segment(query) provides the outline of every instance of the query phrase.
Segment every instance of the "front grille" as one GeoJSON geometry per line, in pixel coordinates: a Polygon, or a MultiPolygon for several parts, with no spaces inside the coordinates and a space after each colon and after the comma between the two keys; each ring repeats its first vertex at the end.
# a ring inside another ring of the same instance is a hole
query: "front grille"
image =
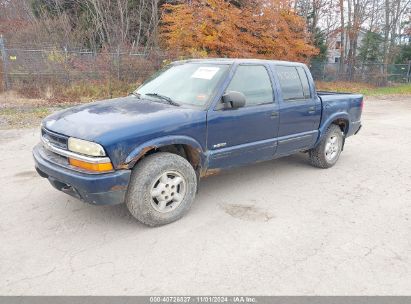
{"type": "Polygon", "coordinates": [[[42,133],[42,137],[52,145],[58,148],[62,149],[67,150],[67,143],[68,139],[66,136],[55,133],[48,130],[44,128],[42,128],[41,133],[42,133]]]}
{"type": "Polygon", "coordinates": [[[67,157],[60,155],[49,150],[40,144],[38,145],[42,147],[42,148],[38,150],[43,159],[47,159],[48,161],[53,163],[59,165],[67,167],[69,165],[67,157]]]}

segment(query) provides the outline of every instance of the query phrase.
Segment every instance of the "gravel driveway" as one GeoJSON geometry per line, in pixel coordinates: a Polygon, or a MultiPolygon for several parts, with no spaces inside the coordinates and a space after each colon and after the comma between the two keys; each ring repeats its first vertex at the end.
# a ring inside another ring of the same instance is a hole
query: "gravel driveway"
{"type": "Polygon", "coordinates": [[[158,228],[147,228],[134,220],[123,205],[99,207],[84,204],[54,189],[34,171],[31,149],[39,140],[38,129],[0,131],[0,295],[81,295],[85,294],[116,295],[188,294],[309,295],[366,295],[411,294],[411,97],[395,100],[366,100],[363,118],[364,126],[359,134],[347,140],[345,150],[336,166],[325,171],[309,166],[305,153],[237,169],[203,180],[196,201],[188,215],[178,222],[158,228]]]}

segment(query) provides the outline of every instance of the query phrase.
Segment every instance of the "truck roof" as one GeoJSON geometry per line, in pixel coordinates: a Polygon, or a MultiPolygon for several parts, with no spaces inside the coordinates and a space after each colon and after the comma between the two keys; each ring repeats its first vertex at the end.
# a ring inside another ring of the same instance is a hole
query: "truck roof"
{"type": "Polygon", "coordinates": [[[269,63],[278,65],[287,64],[285,65],[300,66],[305,64],[303,63],[286,61],[274,60],[258,59],[236,58],[207,58],[203,59],[192,59],[176,61],[173,63],[198,63],[219,64],[229,64],[229,65],[237,63],[269,63]]]}

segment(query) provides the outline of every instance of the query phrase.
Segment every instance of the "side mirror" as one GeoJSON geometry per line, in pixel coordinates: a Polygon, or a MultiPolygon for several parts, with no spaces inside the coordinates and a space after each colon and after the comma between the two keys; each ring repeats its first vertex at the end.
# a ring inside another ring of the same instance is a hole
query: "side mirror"
{"type": "Polygon", "coordinates": [[[230,105],[232,109],[235,109],[240,108],[245,106],[246,102],[246,98],[244,94],[240,92],[234,91],[229,91],[222,96],[222,100],[224,104],[229,105],[230,105]]]}

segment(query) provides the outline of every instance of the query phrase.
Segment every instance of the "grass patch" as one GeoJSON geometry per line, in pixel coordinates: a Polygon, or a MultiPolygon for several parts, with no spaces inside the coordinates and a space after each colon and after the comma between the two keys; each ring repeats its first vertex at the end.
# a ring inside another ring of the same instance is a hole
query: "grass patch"
{"type": "Polygon", "coordinates": [[[57,110],[78,105],[84,103],[93,101],[118,97],[128,95],[138,87],[138,83],[131,83],[119,81],[101,81],[97,82],[89,81],[84,81],[67,86],[59,85],[51,86],[44,88],[35,88],[31,90],[26,90],[23,95],[18,91],[0,95],[0,100],[1,104],[0,111],[0,129],[9,128],[19,128],[30,127],[39,125],[40,121],[47,116],[57,110]],[[31,92],[38,98],[34,100],[31,95],[29,98],[24,97],[31,92]]]}
{"type": "Polygon", "coordinates": [[[118,81],[106,82],[98,82],[89,81],[85,82],[77,83],[69,86],[64,86],[54,89],[52,96],[48,99],[59,103],[62,102],[87,102],[102,99],[116,98],[117,97],[126,96],[137,88],[138,84],[134,83],[130,83],[118,81]]]}
{"type": "Polygon", "coordinates": [[[139,85],[139,83],[132,83],[124,81],[112,80],[113,81],[105,80],[96,81],[90,80],[75,82],[67,85],[61,84],[52,84],[41,86],[23,86],[17,89],[17,92],[19,96],[32,99],[35,98],[45,100],[50,104],[75,103],[94,101],[97,100],[114,98],[122,96],[127,96],[130,92],[135,90],[139,85]]]}
{"type": "Polygon", "coordinates": [[[40,121],[54,111],[51,109],[46,107],[30,108],[21,108],[15,107],[11,108],[0,109],[0,128],[14,128],[31,127],[35,125],[39,125],[40,121]]]}
{"type": "Polygon", "coordinates": [[[367,95],[373,96],[374,95],[411,95],[411,84],[405,84],[403,85],[394,86],[386,87],[382,87],[376,88],[370,91],[367,95]]]}
{"type": "Polygon", "coordinates": [[[67,87],[63,87],[55,93],[56,98],[72,99],[76,99],[79,101],[90,101],[99,99],[112,98],[129,95],[130,92],[135,90],[139,85],[135,83],[130,83],[118,81],[107,82],[96,82],[88,81],[86,82],[77,83],[67,87]]]}
{"type": "Polygon", "coordinates": [[[30,115],[41,118],[50,113],[50,109],[46,107],[40,107],[38,108],[31,108],[27,109],[23,108],[8,108],[0,109],[0,115],[6,116],[25,115],[27,114],[30,115]]]}
{"type": "Polygon", "coordinates": [[[397,85],[382,87],[377,87],[370,84],[364,83],[344,82],[340,81],[336,82],[322,82],[316,82],[317,90],[329,91],[342,92],[357,93],[362,94],[366,96],[394,95],[411,95],[411,84],[405,84],[397,85]]]}

